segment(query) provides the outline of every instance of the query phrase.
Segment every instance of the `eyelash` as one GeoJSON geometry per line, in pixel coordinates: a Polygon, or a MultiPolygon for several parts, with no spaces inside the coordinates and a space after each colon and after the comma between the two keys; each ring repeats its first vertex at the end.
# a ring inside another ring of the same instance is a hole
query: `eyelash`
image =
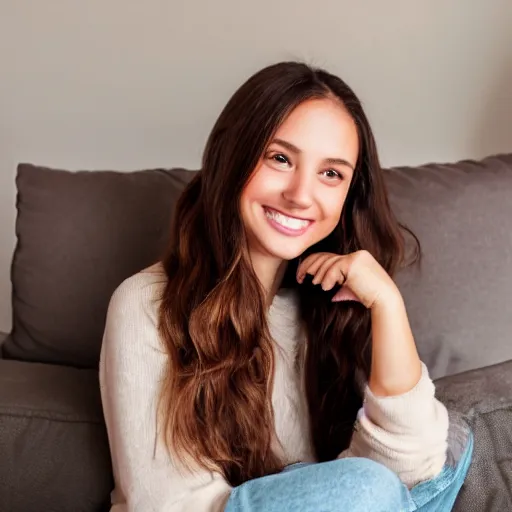
{"type": "MultiPolygon", "coordinates": [[[[279,164],[281,164],[290,163],[289,159],[283,154],[281,153],[277,153],[273,155],[269,158],[275,161],[279,164]],[[276,159],[276,157],[280,157],[284,158],[287,162],[281,162],[276,159]]],[[[337,176],[338,179],[343,179],[343,175],[338,171],[334,169],[331,168],[326,170],[322,172],[334,172],[337,176]]]]}

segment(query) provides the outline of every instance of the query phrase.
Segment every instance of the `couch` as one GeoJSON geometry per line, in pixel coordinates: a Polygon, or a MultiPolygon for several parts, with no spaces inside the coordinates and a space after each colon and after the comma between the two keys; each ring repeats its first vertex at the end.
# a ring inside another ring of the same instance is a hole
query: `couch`
{"type": "MultiPolygon", "coordinates": [[[[131,172],[97,171],[71,172],[20,163],[16,173],[17,243],[12,262],[12,331],[3,337],[0,369],[0,510],[7,512],[88,512],[109,510],[109,494],[113,486],[107,436],[103,420],[98,383],[98,360],[107,305],[111,294],[124,279],[157,260],[166,241],[172,209],[180,192],[195,172],[182,169],[155,169],[131,172]]],[[[456,511],[472,512],[512,510],[512,154],[446,164],[432,164],[411,168],[401,167],[385,170],[392,206],[400,220],[413,229],[422,243],[423,259],[421,266],[401,272],[396,278],[405,299],[419,351],[436,383],[438,396],[454,415],[462,416],[472,427],[476,438],[473,462],[456,504],[456,511]]]]}

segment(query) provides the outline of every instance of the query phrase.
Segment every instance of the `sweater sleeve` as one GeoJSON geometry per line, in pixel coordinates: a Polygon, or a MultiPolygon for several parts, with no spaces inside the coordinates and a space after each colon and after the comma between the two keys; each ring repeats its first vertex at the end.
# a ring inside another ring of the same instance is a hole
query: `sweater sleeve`
{"type": "Polygon", "coordinates": [[[221,476],[199,468],[193,474],[184,470],[174,462],[157,434],[157,400],[165,369],[166,355],[158,337],[156,297],[159,287],[157,274],[144,271],[125,281],[115,292],[109,304],[100,360],[100,389],[112,460],[115,487],[111,495],[112,512],[215,512],[222,511],[232,489],[221,476]]]}
{"type": "Polygon", "coordinates": [[[429,376],[427,367],[422,362],[422,373],[419,381],[413,389],[401,395],[386,397],[375,396],[365,384],[365,396],[363,405],[358,414],[351,443],[348,449],[341,453],[338,458],[349,457],[366,457],[381,463],[396,473],[405,485],[411,488],[418,483],[433,478],[441,472],[446,460],[449,421],[446,407],[435,398],[435,387],[429,376]]]}

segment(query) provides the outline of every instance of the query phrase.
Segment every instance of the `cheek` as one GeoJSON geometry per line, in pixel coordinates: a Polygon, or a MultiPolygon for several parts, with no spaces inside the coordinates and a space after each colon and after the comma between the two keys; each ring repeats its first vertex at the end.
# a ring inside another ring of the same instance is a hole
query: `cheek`
{"type": "Polygon", "coordinates": [[[268,172],[266,168],[263,166],[257,170],[245,188],[242,194],[242,202],[249,204],[253,202],[263,203],[267,200],[273,198],[279,189],[280,185],[273,174],[268,172]]]}
{"type": "Polygon", "coordinates": [[[339,221],[343,207],[346,197],[346,190],[341,193],[336,193],[325,195],[323,201],[323,210],[326,221],[330,224],[336,225],[339,221]]]}
{"type": "Polygon", "coordinates": [[[242,211],[248,208],[251,202],[254,201],[257,196],[258,191],[259,187],[258,181],[258,175],[256,172],[250,179],[243,190],[241,196],[240,203],[241,201],[242,211]]]}
{"type": "Polygon", "coordinates": [[[265,202],[265,198],[268,197],[268,187],[265,182],[264,175],[259,169],[254,174],[242,192],[240,200],[240,206],[242,217],[245,224],[252,216],[251,212],[254,208],[254,204],[256,203],[260,204],[265,202]]]}

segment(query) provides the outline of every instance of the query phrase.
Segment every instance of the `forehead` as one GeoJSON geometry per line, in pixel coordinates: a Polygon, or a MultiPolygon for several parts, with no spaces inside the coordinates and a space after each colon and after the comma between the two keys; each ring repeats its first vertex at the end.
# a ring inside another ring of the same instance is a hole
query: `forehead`
{"type": "Polygon", "coordinates": [[[351,115],[341,103],[330,99],[312,99],[302,103],[293,110],[276,130],[275,137],[291,143],[298,147],[302,152],[310,153],[322,158],[345,158],[355,165],[358,153],[359,143],[356,125],[351,115]]]}

